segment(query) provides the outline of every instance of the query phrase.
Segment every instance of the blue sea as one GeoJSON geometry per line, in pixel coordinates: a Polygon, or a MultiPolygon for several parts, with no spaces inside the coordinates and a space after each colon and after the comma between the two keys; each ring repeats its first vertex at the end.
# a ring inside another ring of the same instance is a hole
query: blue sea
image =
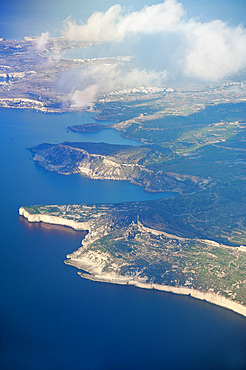
{"type": "Polygon", "coordinates": [[[146,194],[143,189],[126,182],[89,180],[79,175],[64,176],[49,172],[37,167],[27,149],[42,142],[56,143],[63,141],[101,141],[137,145],[135,141],[123,139],[115,130],[105,130],[92,134],[79,134],[68,131],[66,126],[94,121],[91,114],[46,114],[33,111],[0,109],[0,158],[1,162],[0,201],[1,222],[0,226],[1,250],[0,267],[1,285],[0,328],[0,369],[22,370],[129,369],[237,369],[246,370],[246,318],[228,310],[188,297],[124,286],[92,282],[79,277],[75,268],[64,264],[65,256],[80,247],[83,233],[64,227],[41,224],[30,224],[17,213],[21,205],[114,202],[154,199],[172,194],[146,194]]]}

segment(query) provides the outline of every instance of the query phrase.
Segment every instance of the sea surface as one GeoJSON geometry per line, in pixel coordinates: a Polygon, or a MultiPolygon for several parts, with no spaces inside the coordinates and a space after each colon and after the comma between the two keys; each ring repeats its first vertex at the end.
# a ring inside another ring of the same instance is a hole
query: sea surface
{"type": "Polygon", "coordinates": [[[155,199],[172,194],[146,194],[143,189],[126,182],[91,180],[78,175],[64,176],[43,170],[34,163],[28,148],[43,142],[56,143],[63,141],[92,141],[136,145],[135,141],[123,139],[117,131],[105,130],[92,134],[79,134],[68,131],[66,126],[94,121],[91,114],[46,114],[33,111],[4,109],[0,111],[0,159],[1,163],[0,192],[0,212],[1,216],[0,231],[1,254],[0,263],[1,293],[0,318],[0,369],[23,370],[126,369],[217,369],[246,369],[246,318],[230,311],[192,298],[162,292],[145,290],[133,287],[91,282],[79,277],[75,268],[64,264],[65,255],[79,248],[83,234],[64,227],[41,224],[30,224],[18,214],[18,208],[23,205],[114,202],[155,199]]]}

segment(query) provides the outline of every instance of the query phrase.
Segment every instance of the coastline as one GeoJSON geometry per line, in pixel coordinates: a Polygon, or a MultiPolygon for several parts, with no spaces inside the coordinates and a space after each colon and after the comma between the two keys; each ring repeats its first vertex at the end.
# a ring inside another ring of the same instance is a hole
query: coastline
{"type": "Polygon", "coordinates": [[[88,230],[90,233],[90,223],[86,222],[79,222],[60,217],[46,215],[44,214],[31,214],[27,211],[26,211],[24,207],[20,207],[19,210],[19,215],[23,216],[24,217],[30,222],[41,222],[58,225],[70,227],[77,231],[81,231],[88,230]]]}
{"type": "MultiPolygon", "coordinates": [[[[157,290],[180,295],[185,295],[228,309],[245,317],[246,317],[246,307],[223,296],[212,292],[203,292],[192,288],[171,286],[152,283],[147,283],[143,281],[118,275],[112,272],[106,273],[101,273],[97,270],[97,266],[82,260],[76,260],[76,251],[66,257],[70,258],[64,262],[65,264],[73,266],[84,271],[84,272],[79,271],[78,273],[81,277],[92,281],[123,285],[131,285],[140,288],[157,290]]],[[[90,237],[91,226],[89,222],[79,222],[60,217],[51,216],[43,214],[31,214],[26,211],[24,207],[19,207],[19,215],[23,216],[30,222],[41,222],[58,225],[67,226],[72,228],[77,231],[88,230],[88,233],[84,239],[89,239],[88,244],[82,242],[83,247],[84,247],[94,241],[90,237]]]]}
{"type": "MultiPolygon", "coordinates": [[[[140,281],[136,280],[127,279],[123,277],[117,279],[117,277],[110,279],[107,277],[104,278],[102,275],[97,277],[87,273],[77,272],[81,277],[93,281],[107,283],[122,285],[129,285],[134,286],[138,288],[151,290],[156,290],[179,295],[183,295],[188,296],[225,308],[243,316],[246,317],[246,307],[228,299],[220,295],[216,294],[212,292],[204,292],[196,290],[191,288],[181,287],[174,287],[165,285],[150,283],[144,283],[140,281]]],[[[71,265],[65,261],[66,264],[71,265]]]]}

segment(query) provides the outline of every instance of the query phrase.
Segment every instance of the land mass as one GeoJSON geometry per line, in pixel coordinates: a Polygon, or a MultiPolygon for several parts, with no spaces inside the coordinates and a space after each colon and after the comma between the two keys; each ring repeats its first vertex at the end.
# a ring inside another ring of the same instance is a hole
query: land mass
{"type": "MultiPolygon", "coordinates": [[[[183,197],[177,197],[150,202],[136,202],[106,205],[77,205],[63,206],[59,205],[47,206],[21,207],[19,213],[31,222],[43,222],[68,226],[78,230],[87,230],[88,232],[79,249],[67,256],[66,264],[71,265],[79,269],[79,275],[84,278],[96,281],[135,285],[142,288],[163,290],[179,294],[186,294],[227,308],[246,316],[246,299],[245,295],[246,281],[246,248],[225,237],[224,233],[228,228],[229,216],[222,221],[220,232],[216,228],[211,232],[210,227],[216,220],[220,211],[217,207],[222,207],[225,199],[219,201],[214,199],[214,204],[210,204],[206,213],[202,214],[196,209],[200,219],[196,220],[194,216],[193,229],[186,221],[185,212],[189,212],[184,203],[176,204],[183,197]],[[173,225],[174,218],[179,220],[177,234],[177,225],[173,225]],[[209,215],[211,225],[206,224],[209,215]],[[202,229],[197,237],[198,228],[202,229]]],[[[242,206],[234,225],[235,228],[242,227],[242,206]]]]}
{"type": "MultiPolygon", "coordinates": [[[[112,124],[114,128],[121,131],[124,136],[142,140],[142,144],[137,146],[112,145],[103,143],[65,142],[58,144],[41,144],[31,149],[35,162],[47,170],[66,175],[80,173],[93,179],[127,180],[144,187],[146,191],[160,192],[169,190],[180,194],[175,196],[154,201],[103,205],[44,206],[24,207],[19,212],[31,221],[56,222],[79,229],[87,229],[88,233],[82,243],[82,247],[67,257],[65,263],[77,267],[81,276],[91,280],[133,285],[191,295],[231,309],[246,316],[246,229],[246,207],[245,166],[246,158],[245,141],[246,137],[245,112],[245,103],[211,106],[200,112],[189,115],[157,118],[150,115],[129,119],[129,110],[127,120],[112,124]]],[[[107,112],[102,116],[107,118],[107,112]]]]}
{"type": "Polygon", "coordinates": [[[95,103],[89,102],[87,106],[80,106],[73,100],[73,89],[65,93],[59,84],[60,78],[65,72],[86,68],[91,65],[117,65],[123,71],[133,67],[130,57],[108,57],[84,59],[64,59],[64,53],[69,49],[88,47],[91,43],[73,42],[69,41],[62,37],[58,38],[50,38],[45,45],[39,47],[39,39],[35,37],[26,37],[21,41],[0,39],[0,107],[26,109],[33,109],[45,112],[64,112],[85,109],[96,111],[98,120],[110,119],[120,122],[151,114],[153,118],[159,118],[175,115],[188,115],[202,110],[207,106],[212,104],[233,103],[245,101],[245,71],[235,79],[229,79],[220,83],[216,83],[205,86],[201,85],[179,86],[164,87],[148,86],[138,86],[134,88],[108,92],[97,96],[95,103]]]}
{"type": "Polygon", "coordinates": [[[70,175],[80,173],[92,179],[111,180],[126,180],[144,187],[146,191],[155,192],[168,191],[166,190],[182,193],[188,193],[193,192],[198,188],[204,188],[211,184],[211,179],[206,179],[191,175],[176,173],[157,168],[150,169],[147,164],[156,160],[159,161],[174,155],[170,150],[160,147],[155,147],[151,148],[147,146],[135,147],[102,143],[87,143],[79,142],[75,143],[65,142],[60,144],[42,144],[32,148],[31,151],[34,155],[33,159],[39,165],[50,171],[54,171],[60,174],[70,175]]]}
{"type": "Polygon", "coordinates": [[[77,125],[69,126],[68,129],[73,132],[82,133],[91,133],[99,131],[105,129],[105,126],[101,124],[93,123],[86,123],[88,124],[77,125]]]}
{"type": "MultiPolygon", "coordinates": [[[[56,223],[88,231],[81,248],[68,256],[66,263],[77,267],[81,276],[93,280],[129,284],[191,295],[227,307],[245,315],[246,299],[246,233],[245,226],[246,192],[245,188],[246,172],[245,74],[211,85],[161,87],[143,86],[100,94],[84,108],[94,112],[96,123],[68,127],[75,132],[86,133],[111,128],[120,131],[122,136],[140,141],[138,146],[114,145],[98,143],[65,142],[58,144],[44,143],[31,148],[34,161],[47,170],[65,175],[82,174],[92,179],[126,180],[143,187],[145,191],[158,192],[171,191],[180,194],[171,198],[148,202],[137,202],[107,205],[39,206],[21,208],[19,212],[31,222],[43,222],[56,223]],[[105,120],[112,120],[110,127],[99,123],[105,120]]],[[[82,109],[73,97],[74,90],[64,92],[59,86],[60,79],[66,72],[93,64],[115,64],[123,70],[132,67],[129,57],[80,59],[67,60],[62,57],[62,52],[72,48],[90,46],[85,44],[70,43],[62,38],[49,39],[46,45],[40,50],[37,38],[26,38],[22,41],[0,39],[0,107],[15,108],[30,108],[45,112],[65,112],[82,109]]]]}

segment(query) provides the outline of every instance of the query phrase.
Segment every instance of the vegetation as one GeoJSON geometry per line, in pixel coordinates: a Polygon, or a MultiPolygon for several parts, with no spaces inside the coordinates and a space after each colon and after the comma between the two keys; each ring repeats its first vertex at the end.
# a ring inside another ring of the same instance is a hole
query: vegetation
{"type": "Polygon", "coordinates": [[[90,230],[82,248],[67,262],[78,267],[83,258],[91,259],[92,266],[102,257],[101,273],[114,273],[119,276],[136,278],[148,282],[183,287],[191,287],[198,290],[215,292],[242,304],[246,305],[246,247],[246,212],[246,200],[245,173],[246,151],[245,147],[246,127],[244,119],[245,103],[213,106],[192,114],[188,110],[186,115],[177,115],[170,116],[160,113],[161,103],[154,104],[149,112],[143,111],[144,101],[140,100],[138,105],[125,102],[115,104],[109,103],[106,109],[97,118],[109,119],[120,104],[125,107],[118,114],[119,123],[110,125],[122,132],[124,136],[141,140],[142,145],[132,147],[97,143],[82,143],[42,144],[32,149],[35,161],[47,169],[66,174],[81,172],[92,178],[113,178],[117,180],[128,180],[144,187],[149,191],[176,190],[180,195],[155,201],[123,203],[114,205],[87,205],[30,207],[28,212],[50,214],[83,222],[89,222],[90,230]]]}

